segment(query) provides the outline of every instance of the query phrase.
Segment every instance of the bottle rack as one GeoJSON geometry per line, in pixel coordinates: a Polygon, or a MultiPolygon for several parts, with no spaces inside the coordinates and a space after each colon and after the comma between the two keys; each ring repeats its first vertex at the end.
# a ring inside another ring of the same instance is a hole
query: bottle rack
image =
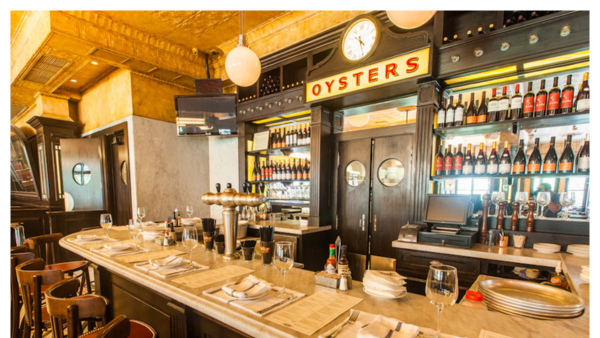
{"type": "Polygon", "coordinates": [[[249,87],[237,87],[238,99],[238,103],[242,103],[254,100],[258,98],[268,97],[285,91],[298,88],[303,86],[306,79],[306,75],[308,59],[303,57],[302,59],[291,62],[278,67],[263,70],[257,82],[249,87]],[[269,88],[268,93],[265,87],[276,82],[276,87],[269,88]]]}

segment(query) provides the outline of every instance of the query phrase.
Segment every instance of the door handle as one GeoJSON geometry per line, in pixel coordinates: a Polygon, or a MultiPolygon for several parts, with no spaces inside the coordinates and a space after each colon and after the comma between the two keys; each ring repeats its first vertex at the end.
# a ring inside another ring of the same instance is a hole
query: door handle
{"type": "Polygon", "coordinates": [[[362,231],[365,231],[365,227],[366,219],[364,213],[362,216],[362,219],[359,220],[359,229],[360,227],[362,231]]]}
{"type": "Polygon", "coordinates": [[[377,229],[377,217],[378,216],[374,215],[374,230],[376,233],[377,229]]]}

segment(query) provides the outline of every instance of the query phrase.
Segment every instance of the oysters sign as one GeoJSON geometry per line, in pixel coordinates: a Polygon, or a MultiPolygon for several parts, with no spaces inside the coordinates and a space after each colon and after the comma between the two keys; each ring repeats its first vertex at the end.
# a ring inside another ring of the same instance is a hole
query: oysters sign
{"type": "Polygon", "coordinates": [[[429,71],[429,64],[430,48],[426,48],[411,53],[402,55],[370,65],[318,80],[307,83],[306,102],[315,101],[336,96],[348,94],[360,90],[400,81],[428,73],[429,71]]]}

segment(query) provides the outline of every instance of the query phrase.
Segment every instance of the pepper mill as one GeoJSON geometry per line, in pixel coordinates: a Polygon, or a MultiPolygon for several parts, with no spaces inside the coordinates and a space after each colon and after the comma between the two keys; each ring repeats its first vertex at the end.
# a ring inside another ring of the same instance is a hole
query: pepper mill
{"type": "Polygon", "coordinates": [[[534,218],[534,214],[536,203],[535,201],[531,200],[528,205],[529,207],[527,219],[526,224],[526,232],[533,232],[535,219],[534,218]]]}
{"type": "Polygon", "coordinates": [[[488,228],[488,219],[489,203],[491,198],[489,194],[484,194],[482,197],[482,226],[479,241],[482,245],[486,243],[488,228]]]}
{"type": "Polygon", "coordinates": [[[497,229],[499,230],[503,229],[504,222],[505,218],[504,214],[504,210],[506,206],[506,202],[502,201],[498,203],[498,208],[497,225],[497,229]]]}
{"type": "Polygon", "coordinates": [[[519,209],[520,205],[518,201],[517,203],[516,201],[512,203],[513,211],[511,219],[511,225],[510,230],[513,231],[517,231],[518,229],[519,217],[519,209]]]}

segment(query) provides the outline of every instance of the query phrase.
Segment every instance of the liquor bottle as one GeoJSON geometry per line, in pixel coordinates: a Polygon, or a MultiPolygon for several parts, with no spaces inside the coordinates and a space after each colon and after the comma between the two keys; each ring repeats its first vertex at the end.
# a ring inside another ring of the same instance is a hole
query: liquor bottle
{"type": "Polygon", "coordinates": [[[464,156],[462,150],[462,144],[459,144],[457,150],[457,151],[454,156],[454,172],[453,170],[454,175],[462,175],[463,167],[464,156]]]}
{"type": "Polygon", "coordinates": [[[291,180],[296,180],[298,179],[298,175],[296,163],[296,159],[294,159],[294,161],[291,167],[291,180]]]}
{"type": "Polygon", "coordinates": [[[262,164],[260,171],[261,172],[261,176],[262,180],[266,180],[266,169],[265,164],[263,161],[262,164]]]}
{"type": "Polygon", "coordinates": [[[305,163],[306,179],[306,180],[310,180],[310,162],[307,160],[305,163]]]}
{"type": "Polygon", "coordinates": [[[270,181],[274,180],[273,179],[273,174],[274,170],[273,166],[273,162],[274,161],[270,160],[270,164],[268,168],[268,176],[270,181]]]}
{"type": "Polygon", "coordinates": [[[310,144],[311,134],[310,124],[307,124],[308,126],[306,133],[307,137],[307,143],[306,143],[307,145],[310,144]]]}
{"type": "Polygon", "coordinates": [[[488,108],[486,104],[486,91],[483,91],[482,94],[481,103],[478,108],[477,110],[477,114],[476,123],[485,123],[487,120],[488,108]]]}
{"type": "Polygon", "coordinates": [[[443,98],[442,101],[441,105],[437,113],[437,125],[434,127],[436,128],[440,128],[444,127],[446,114],[446,98],[443,98]]]}
{"type": "Polygon", "coordinates": [[[329,249],[329,257],[326,262],[325,267],[325,271],[329,273],[335,274],[336,273],[337,265],[337,261],[335,257],[335,246],[334,244],[330,244],[329,249]]]}
{"type": "Polygon", "coordinates": [[[298,128],[298,124],[297,126],[296,124],[295,129],[293,136],[293,142],[294,146],[298,146],[298,137],[299,133],[298,128]]]}
{"type": "Polygon", "coordinates": [[[572,135],[567,135],[566,145],[560,158],[558,171],[560,172],[558,173],[572,173],[573,169],[574,155],[571,147],[572,135]]]}
{"type": "Polygon", "coordinates": [[[556,173],[557,165],[558,160],[555,148],[555,137],[551,137],[549,150],[548,151],[544,159],[543,170],[541,171],[545,174],[554,174],[556,173]]]}
{"type": "Polygon", "coordinates": [[[442,152],[442,145],[440,144],[438,148],[438,153],[436,154],[435,163],[435,176],[439,176],[444,174],[444,156],[442,152]]]}
{"type": "Polygon", "coordinates": [[[536,117],[540,117],[545,116],[547,99],[547,92],[545,89],[545,80],[541,80],[541,86],[536,96],[535,103],[535,115],[536,117]]]}
{"type": "Polygon", "coordinates": [[[340,274],[349,273],[350,271],[349,267],[349,263],[346,256],[347,247],[346,245],[342,245],[340,251],[340,255],[338,265],[338,274],[340,274]]]}
{"type": "Polygon", "coordinates": [[[576,112],[589,112],[590,104],[590,92],[588,82],[589,72],[585,72],[583,78],[583,82],[579,91],[577,95],[577,99],[576,112]]]}
{"type": "Polygon", "coordinates": [[[505,141],[504,149],[500,159],[500,162],[498,168],[498,173],[501,174],[510,174],[511,172],[511,158],[509,149],[509,145],[508,141],[505,141]]]}
{"type": "Polygon", "coordinates": [[[466,115],[466,125],[478,123],[477,122],[477,113],[474,107],[474,100],[475,92],[471,93],[471,99],[466,115]]]}
{"type": "Polygon", "coordinates": [[[510,104],[510,99],[507,93],[507,86],[503,87],[502,95],[499,100],[498,105],[498,120],[501,121],[509,120],[510,118],[510,112],[509,108],[510,104]]]}
{"type": "Polygon", "coordinates": [[[303,125],[301,124],[298,131],[298,145],[300,146],[304,145],[304,140],[303,125]]]}
{"type": "Polygon", "coordinates": [[[496,142],[493,142],[492,149],[489,157],[487,163],[487,174],[497,174],[498,172],[499,163],[498,158],[496,146],[497,146],[496,142]]]}
{"type": "Polygon", "coordinates": [[[467,150],[463,161],[462,174],[465,175],[469,175],[473,174],[474,165],[473,162],[473,158],[471,152],[471,144],[467,145],[467,150]]]}
{"type": "Polygon", "coordinates": [[[511,99],[511,115],[513,120],[519,119],[523,117],[523,98],[520,92],[520,84],[516,84],[515,88],[515,92],[511,99]]]}
{"type": "Polygon", "coordinates": [[[299,158],[298,162],[296,170],[297,170],[297,180],[304,180],[304,174],[302,168],[302,160],[300,159],[299,158]]]}
{"type": "Polygon", "coordinates": [[[535,138],[535,145],[533,151],[529,157],[529,159],[527,167],[527,173],[532,174],[539,174],[541,170],[541,165],[542,161],[541,154],[539,150],[539,138],[535,138]]]}
{"type": "Polygon", "coordinates": [[[454,126],[459,126],[463,125],[463,121],[464,107],[462,103],[462,94],[459,94],[458,99],[458,101],[455,108],[454,117],[454,126]]]}
{"type": "MultiPolygon", "coordinates": [[[[175,225],[173,226],[178,226],[177,221],[176,211],[174,211],[173,214],[172,223],[175,225]]],[[[165,223],[166,227],[168,227],[167,223],[166,225],[165,223]]]]}
{"type": "Polygon", "coordinates": [[[562,91],[560,103],[560,109],[561,113],[565,114],[566,113],[572,113],[573,111],[573,104],[574,88],[571,83],[572,79],[572,75],[568,75],[567,78],[567,82],[565,86],[562,91]]]}
{"type": "Polygon", "coordinates": [[[497,97],[496,98],[496,93],[497,89],[493,87],[492,92],[492,96],[489,101],[488,104],[488,122],[493,122],[498,121],[498,107],[499,101],[497,97]]]}
{"type": "Polygon", "coordinates": [[[526,160],[523,148],[524,146],[524,141],[522,138],[519,142],[519,147],[517,152],[513,161],[513,167],[512,174],[515,175],[524,174],[525,172],[526,160]]]}
{"type": "Polygon", "coordinates": [[[483,143],[480,143],[479,151],[474,168],[474,174],[478,175],[482,175],[485,174],[486,168],[486,162],[484,154],[484,147],[483,143]]]}
{"type": "Polygon", "coordinates": [[[281,128],[278,128],[276,134],[276,148],[281,148],[283,143],[281,134],[282,136],[281,128]]]}
{"type": "Polygon", "coordinates": [[[450,96],[450,101],[447,107],[446,108],[446,115],[444,127],[450,127],[453,125],[455,113],[455,108],[453,105],[453,96],[450,96]]]}
{"type": "Polygon", "coordinates": [[[590,169],[590,157],[589,138],[589,134],[586,134],[585,142],[584,145],[578,155],[577,166],[577,172],[582,173],[589,173],[590,169]]]}
{"type": "Polygon", "coordinates": [[[286,147],[290,147],[292,146],[291,139],[292,138],[291,133],[291,129],[289,126],[287,129],[286,127],[286,132],[285,141],[286,147]]]}
{"type": "Polygon", "coordinates": [[[551,115],[560,114],[561,112],[560,106],[561,92],[560,88],[558,86],[558,77],[554,77],[553,86],[551,89],[548,94],[547,115],[551,115]]]}
{"type": "Polygon", "coordinates": [[[256,161],[252,167],[251,175],[252,179],[252,181],[257,181],[258,179],[257,180],[258,174],[256,168],[256,161]]]}
{"type": "Polygon", "coordinates": [[[444,175],[452,175],[453,171],[453,162],[454,162],[453,158],[452,149],[451,145],[449,145],[446,151],[446,153],[444,159],[444,175]]]}
{"type": "Polygon", "coordinates": [[[528,89],[523,99],[523,118],[529,118],[534,117],[535,101],[535,94],[532,89],[532,82],[528,82],[528,89]]]}

